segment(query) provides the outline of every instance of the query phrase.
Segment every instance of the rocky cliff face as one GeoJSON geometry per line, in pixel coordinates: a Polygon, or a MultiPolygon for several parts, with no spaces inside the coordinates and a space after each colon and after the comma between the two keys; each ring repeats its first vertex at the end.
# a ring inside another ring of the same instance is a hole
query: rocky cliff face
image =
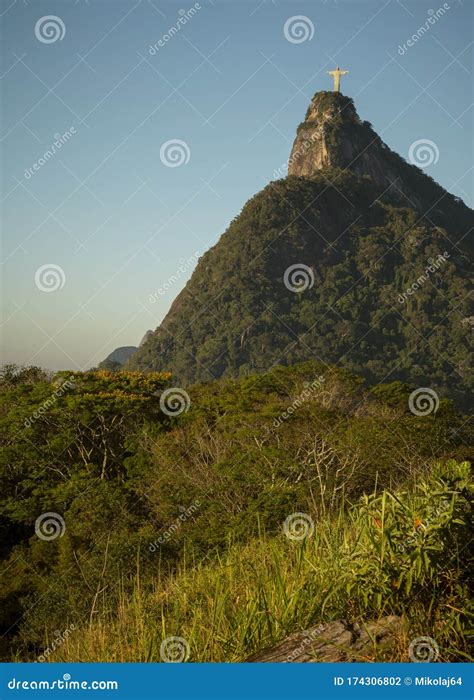
{"type": "Polygon", "coordinates": [[[330,167],[348,169],[360,176],[369,176],[373,182],[383,190],[390,191],[391,197],[407,206],[416,206],[422,208],[429,205],[419,190],[432,181],[420,170],[407,163],[387,146],[373,129],[369,122],[360,120],[352,99],[339,93],[329,92],[318,92],[314,96],[308,109],[304,121],[299,125],[289,160],[288,175],[311,177],[320,171],[330,167]]]}

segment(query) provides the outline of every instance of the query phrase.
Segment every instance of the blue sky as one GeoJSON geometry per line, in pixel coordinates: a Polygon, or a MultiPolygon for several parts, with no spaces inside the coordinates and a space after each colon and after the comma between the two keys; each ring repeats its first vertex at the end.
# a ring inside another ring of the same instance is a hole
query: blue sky
{"type": "Polygon", "coordinates": [[[3,361],[73,369],[92,367],[117,346],[137,344],[146,330],[157,327],[193,270],[195,258],[214,244],[248,199],[273,178],[273,173],[287,160],[296,129],[315,91],[332,88],[326,72],[338,65],[351,71],[343,78],[342,92],[353,97],[360,117],[369,120],[389,146],[407,158],[410,145],[420,138],[435,142],[440,157],[425,171],[472,207],[473,3],[450,0],[444,12],[405,54],[398,49],[444,4],[438,0],[368,1],[200,0],[200,7],[158,51],[150,50],[195,3],[154,0],[78,0],[62,1],[4,0],[2,7],[2,97],[3,361]],[[292,16],[304,16],[308,39],[297,44],[285,38],[284,25],[292,16]],[[162,144],[176,140],[183,142],[174,153],[185,161],[173,168],[165,163],[172,154],[162,144]],[[42,17],[57,16],[52,34],[41,34],[42,17]],[[64,143],[42,165],[37,162],[64,133],[64,143]],[[48,282],[37,270],[55,264],[48,282]],[[51,283],[56,291],[41,291],[51,283]]]}

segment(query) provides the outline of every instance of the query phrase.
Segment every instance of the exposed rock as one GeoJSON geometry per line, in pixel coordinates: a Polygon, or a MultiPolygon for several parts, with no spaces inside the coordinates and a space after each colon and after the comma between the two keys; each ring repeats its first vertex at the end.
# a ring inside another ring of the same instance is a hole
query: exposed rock
{"type": "MultiPolygon", "coordinates": [[[[288,175],[312,177],[317,171],[330,167],[347,168],[359,176],[367,175],[384,190],[389,189],[392,197],[399,200],[405,206],[423,207],[424,203],[418,192],[406,180],[407,175],[412,182],[414,175],[414,169],[384,143],[368,122],[362,122],[357,113],[352,99],[339,93],[322,91],[315,94],[307,111],[305,121],[299,126],[289,160],[288,175]]],[[[428,179],[420,170],[417,178],[428,179]]]]}
{"type": "Polygon", "coordinates": [[[248,658],[247,662],[355,662],[379,659],[396,646],[403,629],[403,624],[401,618],[394,616],[387,616],[377,621],[373,621],[366,623],[350,623],[346,621],[337,621],[321,624],[304,631],[293,634],[272,648],[256,653],[248,658]]]}

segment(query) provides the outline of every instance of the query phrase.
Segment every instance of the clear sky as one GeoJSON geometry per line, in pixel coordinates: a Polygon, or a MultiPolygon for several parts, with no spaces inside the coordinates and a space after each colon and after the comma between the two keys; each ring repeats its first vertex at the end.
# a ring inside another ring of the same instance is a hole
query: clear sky
{"type": "Polygon", "coordinates": [[[435,143],[436,159],[425,171],[472,207],[473,159],[473,2],[450,0],[445,5],[439,0],[338,1],[330,0],[201,0],[191,15],[192,1],[133,0],[2,0],[2,98],[3,360],[54,368],[87,368],[99,362],[118,345],[137,345],[146,330],[157,327],[193,270],[195,258],[214,244],[248,199],[269,182],[288,157],[295,131],[314,92],[332,87],[326,72],[338,64],[350,72],[342,80],[342,92],[353,97],[360,117],[369,120],[388,145],[407,159],[411,143],[423,138],[435,143]],[[434,18],[412,47],[406,43],[429,19],[434,18]],[[58,139],[52,156],[39,161],[58,139]],[[176,140],[183,142],[170,149],[162,144],[176,140]],[[287,23],[298,14],[307,19],[287,23]],[[59,18],[46,25],[49,14],[59,18]]]}

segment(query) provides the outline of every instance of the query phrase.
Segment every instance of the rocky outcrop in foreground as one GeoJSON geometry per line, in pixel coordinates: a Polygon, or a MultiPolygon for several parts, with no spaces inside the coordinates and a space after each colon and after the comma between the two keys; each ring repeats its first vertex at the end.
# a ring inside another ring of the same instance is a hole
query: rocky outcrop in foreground
{"type": "Polygon", "coordinates": [[[247,659],[248,662],[355,662],[372,661],[376,656],[378,660],[396,646],[403,629],[403,624],[401,618],[396,616],[387,616],[377,621],[373,621],[366,623],[351,623],[347,621],[335,621],[318,625],[307,630],[293,634],[272,648],[254,654],[247,659]]]}

